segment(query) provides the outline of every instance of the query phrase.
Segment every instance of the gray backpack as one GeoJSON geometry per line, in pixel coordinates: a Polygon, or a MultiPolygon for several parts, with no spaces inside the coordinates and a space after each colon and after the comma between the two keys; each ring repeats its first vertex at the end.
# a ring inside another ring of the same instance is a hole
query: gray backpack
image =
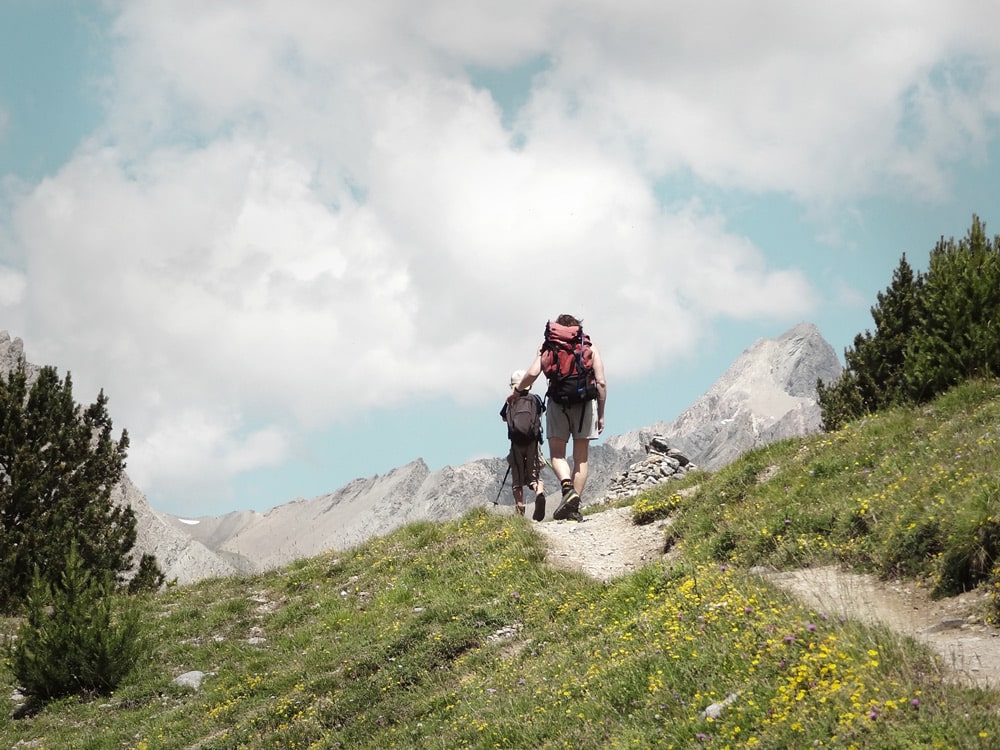
{"type": "Polygon", "coordinates": [[[508,436],[511,441],[519,445],[524,445],[540,441],[541,433],[541,407],[539,399],[530,393],[519,396],[507,406],[506,419],[508,427],[508,436]]]}

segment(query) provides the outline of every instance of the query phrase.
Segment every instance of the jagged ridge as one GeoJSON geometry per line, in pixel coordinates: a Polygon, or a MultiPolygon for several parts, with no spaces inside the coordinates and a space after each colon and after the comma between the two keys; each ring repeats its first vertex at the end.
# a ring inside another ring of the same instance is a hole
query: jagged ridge
{"type": "MultiPolygon", "coordinates": [[[[432,472],[421,458],[383,475],[357,479],[332,492],[310,500],[300,499],[274,507],[267,512],[241,511],[217,517],[182,519],[152,510],[140,491],[126,478],[119,489],[120,501],[129,503],[136,511],[139,522],[139,540],[135,554],[154,553],[169,578],[185,583],[211,576],[265,570],[330,549],[344,549],[418,519],[436,521],[454,518],[476,505],[492,505],[499,493],[506,466],[498,456],[432,472]]],[[[747,349],[707,392],[670,423],[656,422],[645,428],[609,438],[592,446],[588,498],[598,502],[616,479],[642,458],[653,435],[661,434],[695,464],[706,469],[718,469],[752,447],[780,439],[817,432],[821,424],[815,389],[817,378],[831,383],[842,371],[835,353],[813,324],[801,323],[775,339],[760,339],[747,349]]],[[[0,332],[0,367],[11,367],[24,350],[19,340],[0,332]]],[[[550,489],[558,484],[548,468],[542,476],[550,489]]],[[[510,503],[509,490],[501,494],[501,503],[510,503]]]]}

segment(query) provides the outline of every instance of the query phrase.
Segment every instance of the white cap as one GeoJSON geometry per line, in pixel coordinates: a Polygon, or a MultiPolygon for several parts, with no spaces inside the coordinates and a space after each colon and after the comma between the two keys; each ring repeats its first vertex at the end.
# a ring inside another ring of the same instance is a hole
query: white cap
{"type": "Polygon", "coordinates": [[[510,384],[511,388],[515,388],[519,385],[525,374],[525,370],[515,370],[511,375],[510,380],[510,384]]]}

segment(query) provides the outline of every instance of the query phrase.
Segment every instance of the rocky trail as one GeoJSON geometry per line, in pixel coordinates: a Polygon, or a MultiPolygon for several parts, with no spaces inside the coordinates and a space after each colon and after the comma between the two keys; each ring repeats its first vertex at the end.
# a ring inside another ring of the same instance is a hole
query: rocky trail
{"type": "MultiPolygon", "coordinates": [[[[975,612],[981,603],[981,594],[970,593],[947,599],[933,601],[926,590],[911,582],[884,582],[867,575],[859,575],[831,566],[784,572],[761,572],[763,576],[819,612],[881,624],[926,644],[938,654],[942,672],[953,682],[993,688],[1000,686],[1000,630],[987,625],[975,612]]],[[[632,525],[630,508],[614,508],[585,516],[580,523],[548,521],[534,524],[535,530],[547,541],[549,563],[555,567],[580,571],[598,580],[607,580],[664,559],[664,536],[662,524],[632,525]]]]}

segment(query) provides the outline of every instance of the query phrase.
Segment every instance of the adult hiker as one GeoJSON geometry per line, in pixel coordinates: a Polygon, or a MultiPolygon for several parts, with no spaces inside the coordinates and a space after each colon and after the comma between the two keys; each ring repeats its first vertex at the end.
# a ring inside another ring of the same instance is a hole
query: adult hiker
{"type": "Polygon", "coordinates": [[[589,441],[597,438],[604,429],[606,393],[606,383],[603,363],[599,352],[583,329],[582,321],[569,314],[563,314],[546,324],[544,339],[534,360],[508,398],[508,403],[529,389],[537,377],[544,373],[548,381],[545,430],[547,434],[552,468],[561,485],[562,500],[552,517],[557,520],[583,520],[579,509],[588,474],[589,441]],[[571,470],[566,453],[571,438],[573,463],[571,470]]]}
{"type": "MultiPolygon", "coordinates": [[[[544,520],[545,512],[544,485],[540,475],[544,459],[541,453],[542,431],[541,416],[547,408],[540,397],[525,390],[503,404],[499,415],[507,425],[507,434],[510,441],[510,448],[507,458],[511,476],[516,512],[521,515],[525,515],[524,486],[530,487],[536,494],[532,519],[538,521],[544,520]]],[[[510,385],[512,391],[518,387],[524,375],[524,370],[518,370],[511,374],[510,385]]]]}

